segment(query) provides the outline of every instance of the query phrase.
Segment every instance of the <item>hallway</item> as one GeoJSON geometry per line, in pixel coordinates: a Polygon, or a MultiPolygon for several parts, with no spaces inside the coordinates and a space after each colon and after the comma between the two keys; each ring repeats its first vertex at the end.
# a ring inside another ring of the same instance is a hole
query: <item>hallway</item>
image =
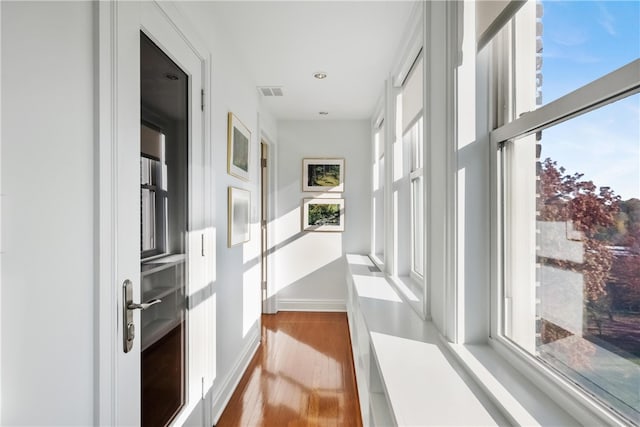
{"type": "Polygon", "coordinates": [[[262,315],[262,343],[235,391],[217,426],[359,426],[361,423],[346,313],[281,312],[275,315],[262,315]]]}

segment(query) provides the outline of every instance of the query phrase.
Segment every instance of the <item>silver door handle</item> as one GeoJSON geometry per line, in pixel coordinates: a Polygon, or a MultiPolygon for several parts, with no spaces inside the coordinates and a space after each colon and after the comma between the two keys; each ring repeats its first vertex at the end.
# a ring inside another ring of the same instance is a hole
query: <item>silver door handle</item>
{"type": "Polygon", "coordinates": [[[144,310],[153,305],[160,303],[161,299],[154,299],[142,304],[134,303],[133,300],[133,283],[128,279],[123,282],[123,302],[122,306],[123,314],[122,312],[123,324],[123,349],[126,354],[133,348],[133,344],[136,334],[134,321],[133,310],[144,310]]]}
{"type": "Polygon", "coordinates": [[[137,310],[135,309],[145,310],[151,306],[161,303],[163,301],[160,299],[154,299],[144,303],[139,304],[137,303],[129,302],[127,306],[128,310],[137,310]]]}

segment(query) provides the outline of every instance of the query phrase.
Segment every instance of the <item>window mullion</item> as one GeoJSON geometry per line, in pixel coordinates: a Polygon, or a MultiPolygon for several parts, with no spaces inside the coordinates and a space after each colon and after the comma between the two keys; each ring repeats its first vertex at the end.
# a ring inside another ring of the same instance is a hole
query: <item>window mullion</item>
{"type": "Polygon", "coordinates": [[[523,135],[537,131],[600,107],[619,99],[640,91],[640,58],[626,65],[538,109],[524,114],[515,120],[491,132],[491,141],[497,143],[523,135]]]}

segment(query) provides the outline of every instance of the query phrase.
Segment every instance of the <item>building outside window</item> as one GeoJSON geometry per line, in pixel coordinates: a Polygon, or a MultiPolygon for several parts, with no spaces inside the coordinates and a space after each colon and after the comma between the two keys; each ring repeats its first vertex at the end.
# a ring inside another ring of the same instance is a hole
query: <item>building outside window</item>
{"type": "Polygon", "coordinates": [[[640,10],[639,2],[537,2],[527,2],[493,42],[493,49],[504,49],[506,62],[498,65],[500,77],[497,127],[491,138],[500,145],[502,241],[503,265],[499,335],[536,358],[540,365],[562,375],[569,384],[577,384],[585,395],[623,421],[640,424],[640,93],[640,40],[638,29],[640,10]]]}

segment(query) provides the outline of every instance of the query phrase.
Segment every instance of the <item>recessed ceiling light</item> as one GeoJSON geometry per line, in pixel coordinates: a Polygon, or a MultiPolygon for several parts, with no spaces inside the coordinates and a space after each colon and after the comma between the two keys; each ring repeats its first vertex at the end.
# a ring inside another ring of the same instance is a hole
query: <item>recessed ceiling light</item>
{"type": "Polygon", "coordinates": [[[312,75],[317,79],[321,79],[320,80],[327,78],[327,73],[325,72],[317,72],[312,75]]]}
{"type": "Polygon", "coordinates": [[[319,114],[325,116],[329,114],[327,111],[320,111],[319,114]]]}
{"type": "Polygon", "coordinates": [[[165,76],[168,79],[173,81],[178,80],[179,80],[179,77],[177,75],[170,73],[166,73],[165,76]]]}

